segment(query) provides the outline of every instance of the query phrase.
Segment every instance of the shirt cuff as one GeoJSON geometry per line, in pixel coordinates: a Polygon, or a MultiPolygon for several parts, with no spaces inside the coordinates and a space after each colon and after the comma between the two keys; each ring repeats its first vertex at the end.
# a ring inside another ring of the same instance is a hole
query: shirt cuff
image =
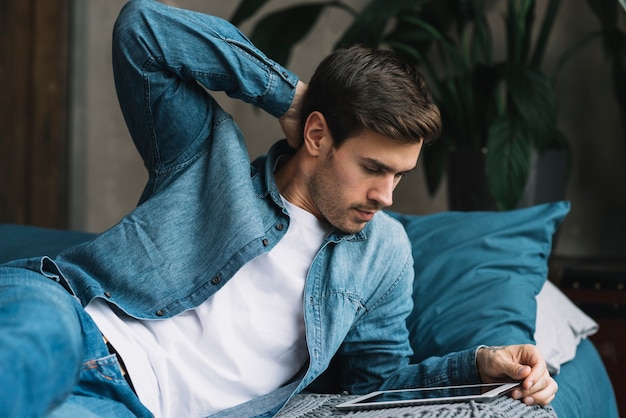
{"type": "Polygon", "coordinates": [[[267,92],[264,96],[259,98],[258,106],[277,118],[285,114],[292,104],[296,91],[296,87],[299,80],[299,76],[275,63],[272,66],[273,71],[269,88],[267,92]]]}

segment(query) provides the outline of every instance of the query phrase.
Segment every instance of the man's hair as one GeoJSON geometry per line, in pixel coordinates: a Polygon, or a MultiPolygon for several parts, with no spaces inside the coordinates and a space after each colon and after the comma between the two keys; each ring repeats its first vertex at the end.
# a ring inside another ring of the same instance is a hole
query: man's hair
{"type": "Polygon", "coordinates": [[[406,143],[417,143],[422,140],[427,144],[437,139],[441,133],[441,116],[423,77],[417,70],[391,51],[371,49],[359,46],[336,50],[321,62],[310,81],[308,89],[303,100],[301,119],[303,128],[307,117],[316,110],[323,114],[327,122],[336,147],[340,146],[347,138],[357,135],[364,129],[370,130],[387,137],[406,143]]]}

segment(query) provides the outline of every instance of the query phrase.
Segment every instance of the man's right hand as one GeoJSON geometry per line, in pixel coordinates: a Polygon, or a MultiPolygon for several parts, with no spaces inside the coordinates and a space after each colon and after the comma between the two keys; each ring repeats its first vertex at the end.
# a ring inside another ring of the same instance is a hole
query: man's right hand
{"type": "Polygon", "coordinates": [[[512,397],[530,405],[538,404],[544,406],[548,404],[553,400],[558,389],[558,385],[550,375],[547,369],[546,364],[540,352],[535,346],[528,344],[497,347],[483,347],[478,350],[476,360],[479,373],[482,381],[486,383],[508,381],[520,381],[520,388],[512,391],[512,397]]]}
{"type": "Polygon", "coordinates": [[[284,115],[279,118],[279,122],[287,140],[290,146],[295,149],[299,148],[303,141],[300,119],[300,110],[303,97],[309,85],[301,81],[298,81],[294,98],[290,107],[284,115]]]}

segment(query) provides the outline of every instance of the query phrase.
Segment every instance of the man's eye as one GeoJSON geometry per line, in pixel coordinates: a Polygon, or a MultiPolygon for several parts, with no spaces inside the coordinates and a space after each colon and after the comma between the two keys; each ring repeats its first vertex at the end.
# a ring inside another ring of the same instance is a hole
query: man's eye
{"type": "Polygon", "coordinates": [[[380,172],[379,168],[375,167],[371,167],[365,166],[363,168],[366,173],[371,174],[376,174],[380,173],[380,172]]]}

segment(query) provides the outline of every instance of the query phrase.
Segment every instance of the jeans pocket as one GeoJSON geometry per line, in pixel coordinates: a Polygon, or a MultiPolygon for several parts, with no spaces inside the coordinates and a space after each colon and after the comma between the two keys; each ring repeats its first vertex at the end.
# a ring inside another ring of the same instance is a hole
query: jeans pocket
{"type": "Polygon", "coordinates": [[[82,366],[80,374],[81,387],[95,389],[91,395],[97,394],[101,394],[103,390],[106,392],[117,390],[117,386],[127,386],[128,384],[123,375],[117,358],[115,354],[109,354],[107,356],[86,361],[82,366]]]}
{"type": "MultiPolygon", "coordinates": [[[[67,401],[62,406],[59,410],[59,416],[73,416],[75,415],[63,415],[69,407],[81,411],[89,411],[99,417],[115,418],[124,417],[153,417],[152,413],[143,405],[124,377],[115,354],[111,354],[89,360],[82,364],[79,380],[67,401]]],[[[91,416],[89,414],[74,416],[91,416]]]]}

